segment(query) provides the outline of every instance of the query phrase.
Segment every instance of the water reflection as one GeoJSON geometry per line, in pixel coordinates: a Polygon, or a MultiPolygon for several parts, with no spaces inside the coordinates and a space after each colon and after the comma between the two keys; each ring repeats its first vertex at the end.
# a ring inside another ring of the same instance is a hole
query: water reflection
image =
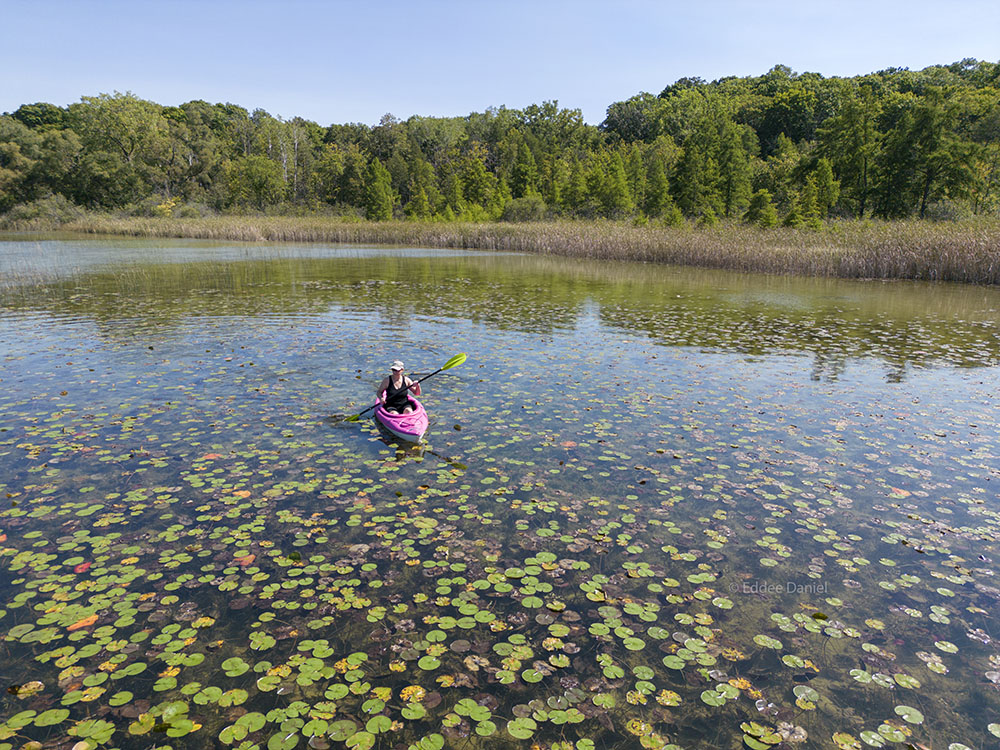
{"type": "MultiPolygon", "coordinates": [[[[65,320],[94,319],[102,336],[112,340],[133,335],[127,321],[138,317],[157,335],[191,317],[224,315],[278,324],[286,316],[378,317],[377,326],[399,330],[414,320],[464,320],[495,329],[547,334],[574,330],[585,336],[587,326],[599,325],[645,337],[656,345],[693,347],[758,356],[773,353],[809,353],[811,378],[836,381],[852,358],[876,358],[884,362],[887,381],[902,382],[910,368],[940,362],[962,367],[994,365],[1000,357],[1000,293],[989,288],[902,282],[867,282],[758,276],[637,264],[613,264],[527,256],[446,252],[299,247],[249,248],[193,244],[71,243],[33,244],[30,258],[79,257],[69,276],[36,284],[7,284],[0,299],[9,311],[42,311],[65,320]],[[115,253],[125,253],[128,262],[115,263],[115,253]]],[[[22,268],[19,279],[51,276],[45,260],[34,260],[35,266],[22,268]]],[[[7,255],[28,263],[28,247],[0,242],[7,255]]]]}

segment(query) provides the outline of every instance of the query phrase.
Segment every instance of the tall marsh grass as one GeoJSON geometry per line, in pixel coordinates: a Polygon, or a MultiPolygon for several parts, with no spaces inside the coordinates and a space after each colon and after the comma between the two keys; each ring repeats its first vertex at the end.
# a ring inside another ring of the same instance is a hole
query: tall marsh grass
{"type": "Polygon", "coordinates": [[[329,218],[292,217],[120,218],[91,215],[62,226],[64,230],[90,233],[150,237],[196,238],[248,242],[308,242],[374,244],[542,253],[566,257],[651,262],[755,272],[857,278],[934,280],[987,284],[1000,284],[1000,221],[989,220],[948,223],[914,222],[833,222],[818,230],[780,228],[766,229],[742,225],[724,225],[708,228],[637,226],[625,223],[568,221],[525,223],[470,223],[366,222],[329,218]]]}

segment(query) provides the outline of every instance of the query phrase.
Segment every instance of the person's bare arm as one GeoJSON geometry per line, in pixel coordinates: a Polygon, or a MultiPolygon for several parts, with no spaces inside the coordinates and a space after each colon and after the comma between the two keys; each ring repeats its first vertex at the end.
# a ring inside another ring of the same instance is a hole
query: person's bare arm
{"type": "Polygon", "coordinates": [[[415,396],[421,396],[421,387],[419,382],[411,382],[408,387],[415,396]]]}

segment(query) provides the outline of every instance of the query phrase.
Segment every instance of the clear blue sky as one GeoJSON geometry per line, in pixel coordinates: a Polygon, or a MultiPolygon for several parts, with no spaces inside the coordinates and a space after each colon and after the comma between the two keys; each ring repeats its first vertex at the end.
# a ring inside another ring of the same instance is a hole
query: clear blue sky
{"type": "Polygon", "coordinates": [[[835,0],[830,2],[733,0],[644,1],[616,0],[497,0],[491,1],[309,0],[2,0],[0,19],[0,113],[37,100],[66,105],[84,96],[123,90],[168,106],[196,99],[260,108],[285,118],[301,116],[319,123],[377,122],[382,115],[460,116],[501,104],[515,109],[554,98],[564,107],[582,109],[586,122],[601,123],[608,105],[644,90],[655,93],[682,76],[714,78],[762,74],[778,63],[802,72],[849,76],[896,66],[917,69],[969,57],[1000,61],[1000,0],[835,0]]]}

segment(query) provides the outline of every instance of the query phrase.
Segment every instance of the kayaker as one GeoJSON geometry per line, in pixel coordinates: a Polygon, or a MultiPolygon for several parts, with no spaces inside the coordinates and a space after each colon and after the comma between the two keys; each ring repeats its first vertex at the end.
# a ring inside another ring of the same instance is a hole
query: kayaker
{"type": "Polygon", "coordinates": [[[411,413],[415,410],[407,397],[411,390],[414,396],[421,396],[421,390],[419,382],[414,382],[403,374],[404,367],[403,362],[396,360],[391,365],[391,375],[383,379],[377,388],[377,397],[383,404],[388,413],[405,414],[411,413]]]}

